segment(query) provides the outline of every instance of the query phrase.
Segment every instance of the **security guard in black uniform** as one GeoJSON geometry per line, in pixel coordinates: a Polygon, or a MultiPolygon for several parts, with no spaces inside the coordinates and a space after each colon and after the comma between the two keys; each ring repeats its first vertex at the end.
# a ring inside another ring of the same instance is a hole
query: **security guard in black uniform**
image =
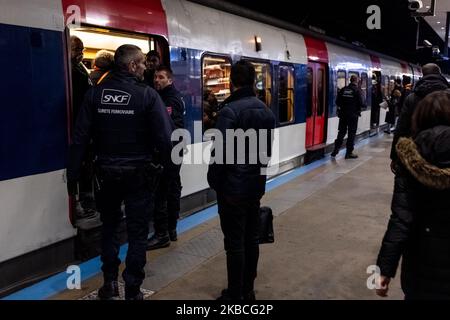
{"type": "Polygon", "coordinates": [[[104,284],[99,291],[99,299],[109,299],[119,295],[117,282],[119,266],[121,262],[118,257],[120,243],[118,238],[117,229],[122,218],[121,203],[124,201],[128,239],[128,251],[126,259],[126,267],[122,275],[125,282],[125,299],[140,300],[144,297],[139,289],[145,276],[144,267],[146,263],[146,248],[149,223],[153,207],[153,196],[161,169],[153,164],[152,153],[157,150],[164,164],[170,164],[171,141],[170,137],[172,130],[169,116],[160,97],[153,89],[141,83],[145,68],[145,57],[139,48],[133,45],[123,45],[117,49],[114,59],[117,68],[104,82],[88,91],[79,114],[70,151],[67,176],[69,193],[74,194],[74,186],[79,177],[79,169],[83,155],[91,138],[94,144],[97,183],[96,202],[103,223],[102,230],[102,269],[104,277],[104,284]]]}
{"type": "MultiPolygon", "coordinates": [[[[156,193],[154,217],[154,224],[155,234],[148,240],[147,250],[152,250],[169,246],[171,241],[177,241],[177,233],[176,228],[180,210],[181,184],[180,175],[181,163],[165,169],[156,193]]],[[[160,66],[155,69],[154,86],[157,91],[160,95],[172,120],[173,129],[184,129],[184,115],[185,109],[184,102],[180,93],[175,87],[173,83],[173,73],[169,66],[160,66]]]]}
{"type": "Polygon", "coordinates": [[[348,129],[348,135],[346,147],[347,149],[345,159],[354,159],[358,157],[357,155],[353,153],[354,147],[354,142],[356,134],[358,122],[358,117],[361,116],[361,110],[363,106],[362,94],[357,84],[358,82],[358,76],[352,75],[350,79],[350,84],[342,89],[338,94],[336,101],[337,108],[337,114],[339,118],[338,133],[337,139],[335,141],[334,151],[330,154],[334,158],[338,153],[348,129]]]}

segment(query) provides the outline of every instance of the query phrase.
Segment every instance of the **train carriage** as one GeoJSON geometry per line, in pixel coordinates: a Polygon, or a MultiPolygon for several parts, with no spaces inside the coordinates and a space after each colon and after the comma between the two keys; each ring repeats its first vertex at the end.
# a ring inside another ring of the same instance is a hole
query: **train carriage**
{"type": "MultiPolygon", "coordinates": [[[[357,74],[367,107],[359,120],[358,135],[367,135],[374,129],[372,115],[372,79],[381,80],[384,95],[388,95],[391,80],[405,76],[417,81],[421,75],[417,67],[389,57],[311,33],[305,34],[295,28],[286,28],[240,16],[235,12],[226,12],[184,0],[143,1],[69,0],[14,1],[0,0],[0,59],[8,62],[3,68],[0,96],[2,102],[0,176],[0,214],[2,221],[0,227],[0,296],[19,285],[58,270],[75,259],[86,228],[99,226],[91,221],[84,224],[74,219],[73,199],[67,197],[64,173],[72,123],[69,35],[76,35],[83,40],[86,48],[84,64],[91,69],[93,58],[100,49],[114,50],[123,43],[134,43],[145,51],[159,50],[164,64],[170,64],[175,74],[175,84],[182,94],[186,105],[185,124],[192,137],[182,168],[182,210],[187,213],[208,205],[215,199],[206,181],[207,165],[205,161],[198,162],[194,154],[207,154],[210,143],[204,138],[202,121],[204,92],[211,89],[220,103],[230,94],[228,79],[231,64],[241,59],[251,60],[257,71],[257,94],[272,109],[277,118],[276,138],[274,144],[275,154],[270,164],[279,169],[272,174],[278,174],[315,159],[311,154],[322,156],[331,146],[338,132],[335,100],[338,89],[346,85],[351,74],[357,74]],[[78,9],[81,17],[81,26],[67,28],[65,23],[77,15],[78,9]]],[[[375,127],[383,125],[386,110],[382,109],[375,127]]]]}

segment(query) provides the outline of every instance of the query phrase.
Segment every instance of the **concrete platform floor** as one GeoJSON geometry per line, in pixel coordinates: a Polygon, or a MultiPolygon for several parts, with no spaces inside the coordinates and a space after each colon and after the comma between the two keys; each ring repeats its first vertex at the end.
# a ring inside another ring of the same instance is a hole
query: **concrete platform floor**
{"type": "MultiPolygon", "coordinates": [[[[380,299],[373,290],[369,290],[366,283],[370,274],[366,273],[367,267],[374,264],[389,217],[393,186],[393,177],[389,167],[389,154],[392,137],[382,136],[373,138],[356,150],[360,158],[346,161],[343,157],[344,151],[334,160],[327,161],[319,167],[267,193],[263,199],[263,205],[271,206],[274,213],[275,243],[261,245],[259,267],[255,287],[257,299],[380,299]]],[[[179,240],[167,248],[148,252],[147,276],[142,287],[155,292],[150,299],[215,299],[226,286],[226,264],[222,235],[217,216],[207,222],[179,236],[179,240]]],[[[82,290],[65,291],[52,299],[80,299],[101,286],[102,278],[101,274],[82,283],[82,290]]],[[[403,299],[398,277],[392,281],[388,299],[403,299]]]]}

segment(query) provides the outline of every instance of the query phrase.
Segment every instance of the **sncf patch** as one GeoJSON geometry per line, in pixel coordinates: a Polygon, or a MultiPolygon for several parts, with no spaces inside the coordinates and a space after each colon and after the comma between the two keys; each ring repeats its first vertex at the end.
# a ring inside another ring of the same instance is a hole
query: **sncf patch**
{"type": "Polygon", "coordinates": [[[130,101],[131,97],[132,96],[128,93],[120,90],[110,89],[104,89],[102,93],[101,104],[112,105],[128,105],[130,101]]]}

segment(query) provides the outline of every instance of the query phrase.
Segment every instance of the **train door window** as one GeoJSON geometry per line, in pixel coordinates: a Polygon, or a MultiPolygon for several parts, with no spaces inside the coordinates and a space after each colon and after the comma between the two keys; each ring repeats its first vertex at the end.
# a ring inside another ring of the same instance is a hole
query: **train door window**
{"type": "Polygon", "coordinates": [[[307,67],[307,109],[306,107],[307,114],[307,118],[311,117],[313,113],[312,107],[313,109],[313,70],[311,67],[307,67]]]}
{"type": "Polygon", "coordinates": [[[385,75],[384,77],[383,75],[383,83],[382,81],[383,87],[383,92],[384,98],[387,98],[389,95],[389,76],[385,75]]]}
{"type": "Polygon", "coordinates": [[[361,89],[363,100],[363,101],[365,108],[367,108],[368,94],[369,93],[368,88],[368,74],[366,73],[361,73],[361,89]]]}
{"type": "Polygon", "coordinates": [[[292,122],[294,119],[294,67],[287,65],[279,65],[278,82],[278,105],[279,109],[278,116],[280,124],[292,122]]]}
{"type": "Polygon", "coordinates": [[[270,65],[269,63],[264,63],[260,62],[250,61],[255,68],[256,76],[256,81],[255,85],[256,89],[257,97],[262,101],[269,107],[271,106],[272,96],[272,81],[270,65]]]}
{"type": "Polygon", "coordinates": [[[351,76],[355,75],[355,77],[356,75],[359,81],[360,79],[360,74],[357,72],[353,71],[349,71],[348,76],[348,83],[350,83],[350,80],[351,76]]]}
{"type": "Polygon", "coordinates": [[[396,77],[394,76],[390,76],[389,83],[389,89],[388,94],[390,95],[392,92],[394,90],[396,77]]]}
{"type": "Polygon", "coordinates": [[[230,94],[230,77],[229,79],[231,68],[231,59],[225,56],[205,55],[203,58],[202,70],[203,72],[203,93],[210,91],[213,93],[216,98],[218,103],[223,102],[230,94]]]}
{"type": "Polygon", "coordinates": [[[318,94],[317,101],[318,105],[317,106],[317,116],[322,116],[324,112],[325,102],[325,92],[324,88],[325,80],[325,71],[323,67],[319,67],[317,70],[317,96],[318,94]]]}
{"type": "Polygon", "coordinates": [[[207,130],[215,127],[215,122],[217,119],[218,106],[230,95],[230,83],[231,61],[230,57],[224,56],[212,55],[208,54],[203,56],[202,62],[203,96],[203,130],[207,130]]]}
{"type": "Polygon", "coordinates": [[[346,71],[342,70],[339,70],[337,73],[337,79],[336,84],[338,91],[346,86],[346,71]]]}

